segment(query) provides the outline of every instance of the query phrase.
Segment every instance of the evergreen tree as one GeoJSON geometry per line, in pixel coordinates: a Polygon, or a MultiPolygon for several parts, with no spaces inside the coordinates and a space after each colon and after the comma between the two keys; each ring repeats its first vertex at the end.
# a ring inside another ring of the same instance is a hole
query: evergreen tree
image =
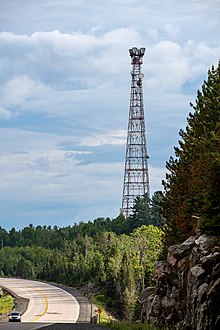
{"type": "Polygon", "coordinates": [[[139,196],[135,198],[133,206],[133,211],[132,215],[128,218],[128,222],[129,232],[130,233],[135,229],[142,226],[143,225],[147,225],[151,224],[150,202],[150,199],[147,193],[141,197],[139,196]]]}
{"type": "Polygon", "coordinates": [[[150,205],[151,220],[151,223],[156,226],[159,227],[163,226],[166,223],[166,219],[162,216],[162,205],[163,195],[162,191],[157,191],[152,195],[150,205]]]}
{"type": "Polygon", "coordinates": [[[195,105],[190,104],[195,113],[190,113],[187,121],[188,123],[185,131],[181,129],[180,134],[181,139],[179,142],[179,146],[175,148],[176,159],[171,157],[167,165],[168,173],[164,182],[165,194],[163,204],[164,216],[168,219],[174,233],[173,238],[179,236],[179,240],[183,240],[190,236],[192,232],[192,215],[200,216],[201,222],[201,227],[204,233],[215,234],[220,234],[220,61],[217,68],[212,67],[208,72],[208,79],[204,83],[202,87],[202,91],[198,91],[195,105]]]}

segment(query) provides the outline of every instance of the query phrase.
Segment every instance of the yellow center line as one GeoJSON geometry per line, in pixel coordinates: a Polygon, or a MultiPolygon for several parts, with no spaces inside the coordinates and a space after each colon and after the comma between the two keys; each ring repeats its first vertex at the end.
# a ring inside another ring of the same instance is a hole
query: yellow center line
{"type": "Polygon", "coordinates": [[[32,321],[33,322],[35,322],[40,318],[45,315],[46,312],[48,308],[48,300],[46,296],[42,291],[38,289],[33,289],[38,292],[43,296],[45,303],[45,307],[43,312],[32,321]]]}

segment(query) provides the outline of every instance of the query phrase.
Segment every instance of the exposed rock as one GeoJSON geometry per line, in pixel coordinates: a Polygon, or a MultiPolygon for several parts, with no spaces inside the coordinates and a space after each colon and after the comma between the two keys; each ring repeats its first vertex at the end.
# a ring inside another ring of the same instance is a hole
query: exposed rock
{"type": "Polygon", "coordinates": [[[143,291],[141,294],[141,298],[140,296],[142,302],[143,302],[151,295],[155,293],[155,287],[149,287],[144,290],[143,291]]]}
{"type": "Polygon", "coordinates": [[[197,239],[196,238],[195,243],[200,249],[203,253],[206,253],[206,251],[212,251],[210,250],[216,248],[216,251],[219,251],[219,237],[203,235],[202,235],[197,239]]]}
{"type": "Polygon", "coordinates": [[[180,330],[215,330],[220,329],[220,241],[219,237],[202,235],[198,237],[191,237],[182,244],[171,246],[168,250],[167,260],[158,262],[156,266],[155,272],[156,288],[146,288],[142,295],[142,313],[144,321],[153,323],[158,326],[163,326],[180,330]]]}
{"type": "Polygon", "coordinates": [[[203,268],[199,266],[195,266],[190,269],[192,275],[198,279],[202,278],[205,274],[205,270],[203,268]]]}

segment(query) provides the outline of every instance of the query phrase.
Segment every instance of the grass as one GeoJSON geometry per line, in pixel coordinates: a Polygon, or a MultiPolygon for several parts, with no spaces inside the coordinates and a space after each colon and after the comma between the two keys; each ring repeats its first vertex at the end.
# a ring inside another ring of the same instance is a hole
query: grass
{"type": "Polygon", "coordinates": [[[109,323],[110,321],[110,316],[104,309],[100,315],[100,323],[103,322],[109,323]]]}
{"type": "Polygon", "coordinates": [[[106,310],[106,305],[111,305],[111,310],[113,309],[112,306],[112,302],[110,298],[102,294],[97,294],[92,298],[93,303],[98,307],[96,308],[101,308],[102,311],[100,315],[98,315],[98,323],[103,326],[105,326],[114,330],[164,330],[168,328],[164,328],[162,329],[157,327],[151,324],[147,323],[140,323],[122,322],[117,320],[109,314],[106,310]]]}
{"type": "Polygon", "coordinates": [[[93,304],[95,304],[99,309],[100,307],[101,311],[100,315],[97,314],[99,323],[109,323],[112,319],[112,318],[108,312],[107,313],[106,307],[106,303],[109,298],[102,294],[98,294],[92,297],[92,299],[93,304]]]}
{"type": "Polygon", "coordinates": [[[14,300],[13,297],[8,294],[4,294],[0,299],[0,315],[3,314],[5,314],[9,312],[13,309],[14,304],[14,300]]]}

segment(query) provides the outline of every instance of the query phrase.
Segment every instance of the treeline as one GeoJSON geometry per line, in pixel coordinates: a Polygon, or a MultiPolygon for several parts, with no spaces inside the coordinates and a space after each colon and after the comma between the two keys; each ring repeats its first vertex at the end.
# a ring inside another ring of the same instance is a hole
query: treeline
{"type": "Polygon", "coordinates": [[[93,221],[76,223],[72,226],[63,227],[59,228],[58,226],[38,226],[34,227],[32,224],[20,230],[13,228],[11,230],[7,231],[0,226],[0,239],[4,246],[18,247],[27,246],[35,246],[53,249],[60,249],[66,240],[73,240],[86,235],[90,237],[94,237],[99,233],[108,232],[112,232],[118,235],[124,234],[129,235],[133,232],[133,230],[143,225],[148,225],[152,224],[160,228],[166,221],[160,213],[160,205],[162,197],[162,193],[158,191],[154,193],[151,199],[146,196],[136,198],[133,209],[133,213],[130,217],[126,218],[121,214],[114,219],[106,218],[98,218],[93,221]]]}
{"type": "Polygon", "coordinates": [[[192,220],[192,216],[200,217],[200,226],[202,233],[220,235],[220,61],[217,68],[212,67],[208,72],[208,77],[202,86],[202,90],[197,92],[197,97],[195,104],[191,104],[193,112],[188,115],[186,129],[180,131],[180,137],[179,146],[175,148],[175,158],[172,156],[167,164],[167,171],[166,179],[163,183],[165,189],[162,207],[164,216],[168,221],[170,229],[167,244],[172,244],[179,241],[183,241],[191,235],[193,226],[192,220]]]}
{"type": "MultiPolygon", "coordinates": [[[[135,317],[135,313],[138,309],[140,293],[144,286],[152,284],[154,266],[162,249],[162,230],[154,225],[144,226],[144,225],[134,230],[130,235],[117,235],[112,232],[102,232],[93,237],[86,235],[82,236],[80,235],[75,239],[70,240],[66,239],[53,249],[35,245],[16,247],[5,247],[0,250],[0,268],[1,276],[6,276],[45,280],[64,284],[79,288],[89,282],[98,292],[106,306],[123,319],[131,319],[135,317]]],[[[91,295],[91,291],[87,293],[91,295]]]]}
{"type": "MultiPolygon", "coordinates": [[[[0,272],[1,276],[17,277],[50,281],[60,283],[79,288],[84,287],[88,284],[94,288],[102,299],[107,308],[116,313],[118,317],[125,319],[132,319],[138,316],[139,296],[144,287],[152,284],[154,276],[153,274],[154,266],[163,248],[162,238],[163,234],[161,227],[166,221],[160,214],[161,192],[156,192],[150,199],[146,196],[136,198],[133,209],[133,214],[126,219],[121,213],[116,219],[99,218],[91,222],[75,224],[71,226],[60,228],[56,226],[36,226],[30,225],[20,230],[13,228],[8,231],[0,227],[0,238],[2,242],[2,248],[0,252],[0,272]]],[[[91,289],[88,295],[92,295],[91,289]]]]}

